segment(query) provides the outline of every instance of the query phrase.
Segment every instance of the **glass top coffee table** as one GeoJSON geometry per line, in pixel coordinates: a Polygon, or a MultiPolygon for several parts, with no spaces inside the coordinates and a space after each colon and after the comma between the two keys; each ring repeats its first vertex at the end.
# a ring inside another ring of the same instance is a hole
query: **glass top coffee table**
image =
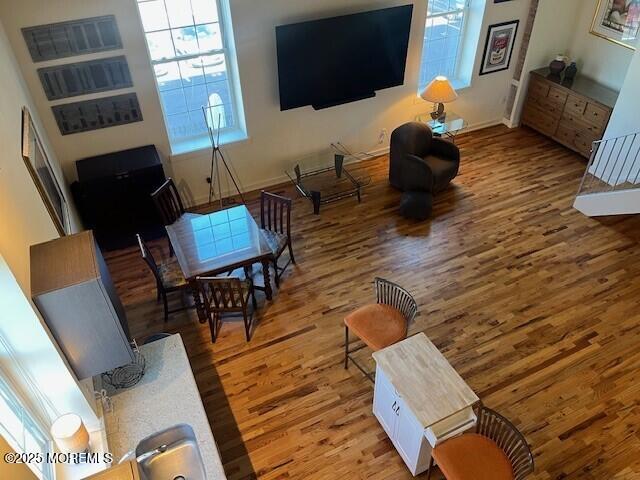
{"type": "Polygon", "coordinates": [[[321,205],[337,201],[346,198],[356,196],[359,203],[361,199],[361,189],[370,183],[371,179],[364,168],[352,164],[347,167],[345,163],[345,155],[335,154],[333,164],[324,167],[297,165],[291,170],[285,172],[296,187],[300,195],[310,200],[313,204],[314,214],[319,214],[321,205]]]}
{"type": "Polygon", "coordinates": [[[467,123],[465,119],[453,112],[446,112],[444,118],[434,120],[429,113],[418,115],[416,121],[427,124],[436,136],[441,136],[445,135],[450,138],[455,142],[455,136],[467,127],[467,123]]]}

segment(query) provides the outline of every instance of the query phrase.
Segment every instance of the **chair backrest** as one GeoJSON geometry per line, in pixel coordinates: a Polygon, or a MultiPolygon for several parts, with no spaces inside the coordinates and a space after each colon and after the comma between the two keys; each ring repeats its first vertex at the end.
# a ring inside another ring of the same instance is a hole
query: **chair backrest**
{"type": "Polygon", "coordinates": [[[162,281],[160,273],[156,262],[148,247],[139,234],[136,234],[137,239],[141,254],[142,258],[147,264],[149,268],[152,272],[158,284],[162,285],[162,281]]]}
{"type": "Polygon", "coordinates": [[[289,237],[290,233],[291,212],[292,200],[288,198],[268,192],[262,190],[261,195],[261,228],[283,234],[289,237]]]}
{"type": "Polygon", "coordinates": [[[396,284],[387,280],[380,278],[375,278],[374,282],[376,291],[377,303],[389,305],[394,307],[400,311],[406,319],[408,324],[412,322],[417,313],[417,303],[408,291],[396,284]]]}
{"type": "Polygon", "coordinates": [[[522,480],[534,471],[534,462],[533,455],[525,438],[511,422],[493,410],[481,405],[478,408],[477,433],[489,438],[495,442],[508,457],[512,466],[515,480],[522,480]]]}
{"type": "Polygon", "coordinates": [[[426,124],[418,122],[409,122],[395,129],[392,133],[390,143],[389,180],[391,185],[402,190],[407,190],[405,183],[410,183],[406,173],[405,162],[406,156],[409,154],[417,156],[421,158],[427,155],[430,150],[433,136],[431,129],[426,124]]]}
{"type": "Polygon", "coordinates": [[[197,277],[196,281],[201,294],[205,302],[205,308],[210,312],[232,312],[243,311],[246,307],[246,298],[241,279],[237,277],[197,277]]]}
{"type": "Polygon", "coordinates": [[[155,205],[161,217],[162,222],[166,225],[170,225],[180,218],[185,211],[181,198],[173,180],[169,178],[154,192],[151,195],[155,205]]]}

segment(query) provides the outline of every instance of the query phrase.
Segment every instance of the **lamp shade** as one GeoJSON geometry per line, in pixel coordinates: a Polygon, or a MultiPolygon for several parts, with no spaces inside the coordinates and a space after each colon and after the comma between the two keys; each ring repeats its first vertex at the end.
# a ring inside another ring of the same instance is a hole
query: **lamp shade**
{"type": "Polygon", "coordinates": [[[435,103],[447,103],[452,102],[458,98],[458,96],[455,90],[447,78],[443,76],[438,76],[430,82],[421,94],[421,96],[424,100],[435,103]]]}
{"type": "Polygon", "coordinates": [[[56,419],[51,426],[51,434],[60,450],[65,453],[79,453],[87,451],[89,444],[89,434],[81,418],[76,414],[71,413],[60,416],[56,419]]]}

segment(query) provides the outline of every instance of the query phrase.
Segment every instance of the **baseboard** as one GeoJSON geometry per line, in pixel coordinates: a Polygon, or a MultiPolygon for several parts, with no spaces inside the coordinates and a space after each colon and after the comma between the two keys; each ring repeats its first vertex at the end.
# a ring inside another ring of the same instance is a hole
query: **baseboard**
{"type": "Polygon", "coordinates": [[[519,125],[517,123],[513,122],[512,121],[510,118],[506,118],[506,117],[502,119],[501,123],[511,129],[511,128],[515,128],[519,125]]]}
{"type": "MultiPolygon", "coordinates": [[[[257,190],[265,189],[286,183],[290,181],[289,177],[285,174],[271,178],[267,180],[256,182],[242,186],[243,193],[245,193],[257,190]]],[[[202,206],[208,203],[208,193],[207,195],[194,199],[195,206],[202,206]]],[[[237,195],[237,191],[231,189],[223,191],[223,198],[228,198],[226,197],[237,195]]]]}
{"type": "Polygon", "coordinates": [[[498,119],[495,119],[470,125],[466,127],[463,133],[467,133],[492,127],[502,124],[502,118],[498,119]]]}

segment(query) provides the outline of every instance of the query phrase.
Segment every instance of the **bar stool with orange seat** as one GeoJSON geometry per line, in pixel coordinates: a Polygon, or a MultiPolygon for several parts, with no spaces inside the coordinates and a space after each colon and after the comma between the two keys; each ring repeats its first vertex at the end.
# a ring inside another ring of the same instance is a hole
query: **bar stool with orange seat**
{"type": "Polygon", "coordinates": [[[480,404],[478,411],[478,419],[476,433],[465,433],[436,445],[433,449],[427,479],[430,479],[435,460],[442,473],[447,480],[522,480],[534,471],[533,456],[525,438],[512,423],[496,412],[480,404]]]}
{"type": "Polygon", "coordinates": [[[377,303],[364,306],[351,313],[344,319],[345,327],[345,351],[344,368],[347,369],[349,360],[370,380],[374,381],[372,374],[359,365],[350,354],[367,347],[377,351],[394,344],[406,338],[409,326],[417,314],[417,304],[409,292],[395,283],[379,278],[375,278],[374,282],[376,293],[377,303]],[[365,344],[349,351],[349,329],[365,344]]]}

